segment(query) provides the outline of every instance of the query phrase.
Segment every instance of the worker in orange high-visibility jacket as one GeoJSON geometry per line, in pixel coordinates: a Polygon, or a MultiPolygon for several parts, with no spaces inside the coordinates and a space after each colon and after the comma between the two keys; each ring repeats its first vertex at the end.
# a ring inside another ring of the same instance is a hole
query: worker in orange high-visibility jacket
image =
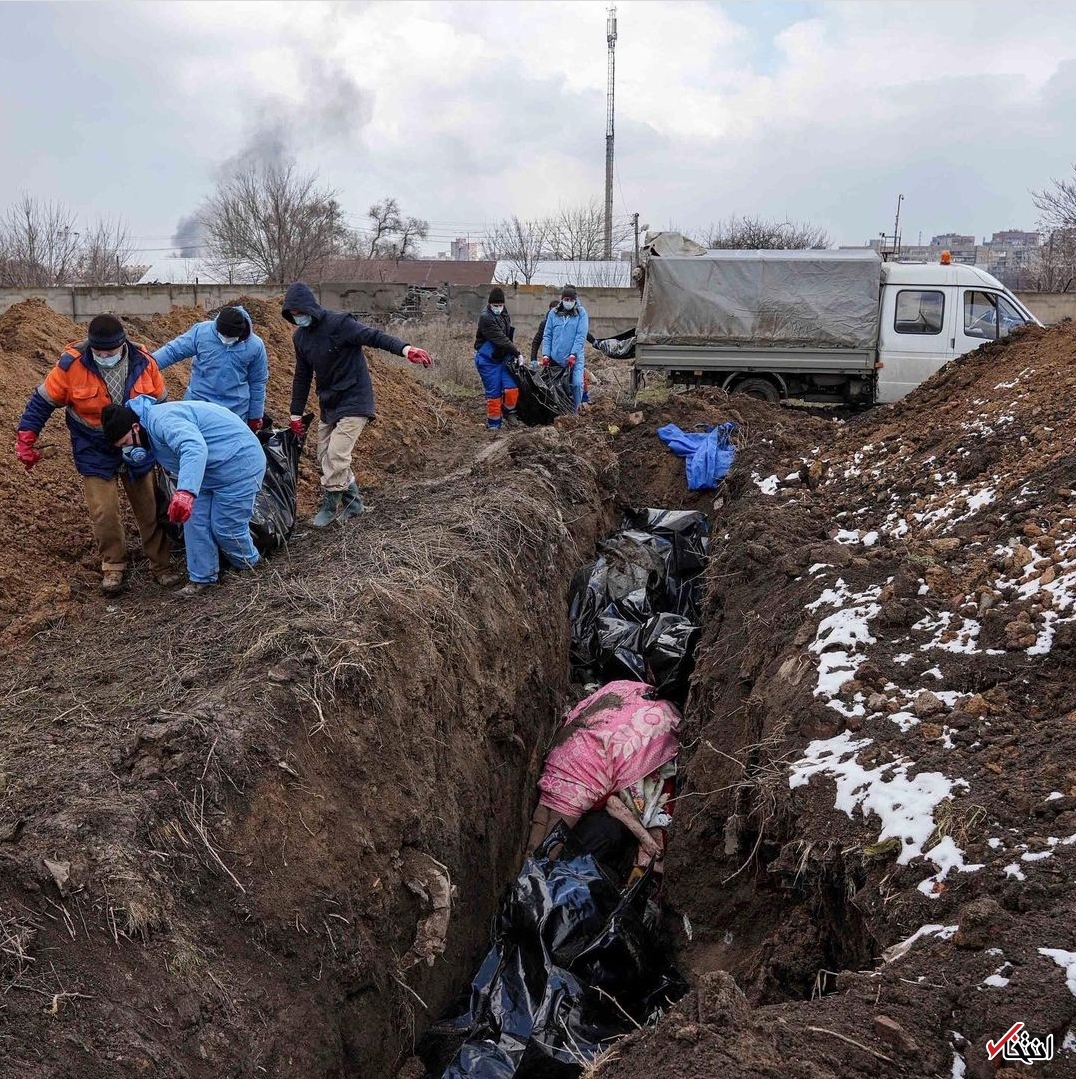
{"type": "Polygon", "coordinates": [[[184,577],[171,569],[169,542],[157,516],[152,453],[136,464],[126,463],[119,450],[105,440],[101,425],[101,411],[109,404],[123,404],[142,393],[163,401],[167,395],[163,378],[153,357],[141,346],[129,341],[121,321],[112,315],[99,315],[90,322],[86,341],[69,346],[29,400],[18,426],[16,454],[28,471],[43,457],[34,444],[55,409],[65,408],[76,470],[82,476],[87,509],[101,559],[102,591],[111,596],[123,590],[128,557],[118,491],[121,482],[137,522],[145,554],[156,582],[165,587],[180,583],[184,577]]]}

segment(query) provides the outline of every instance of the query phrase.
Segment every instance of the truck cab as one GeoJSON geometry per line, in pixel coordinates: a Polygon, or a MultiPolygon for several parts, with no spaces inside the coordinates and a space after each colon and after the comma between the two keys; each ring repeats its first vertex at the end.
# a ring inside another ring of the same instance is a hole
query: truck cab
{"type": "Polygon", "coordinates": [[[954,358],[1007,335],[1013,328],[1039,322],[995,277],[971,265],[936,263],[924,264],[889,262],[882,264],[878,355],[879,365],[875,401],[880,404],[898,400],[954,358]]]}

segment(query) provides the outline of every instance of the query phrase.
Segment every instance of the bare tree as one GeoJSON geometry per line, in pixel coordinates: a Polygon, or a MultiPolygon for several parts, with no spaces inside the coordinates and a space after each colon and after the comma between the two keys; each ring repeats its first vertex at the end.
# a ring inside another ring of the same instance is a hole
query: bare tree
{"type": "MultiPolygon", "coordinates": [[[[562,206],[551,219],[548,240],[548,246],[555,259],[569,261],[595,261],[604,259],[604,208],[595,198],[588,202],[572,206],[562,206]]],[[[631,225],[613,220],[613,243],[615,248],[623,243],[633,234],[631,225]]]]}
{"type": "Polygon", "coordinates": [[[346,234],[335,191],[319,187],[317,174],[299,174],[294,163],[254,162],[239,171],[223,178],[199,212],[210,260],[230,275],[229,279],[245,277],[245,270],[281,286],[303,277],[314,264],[336,253],[346,234]]]}
{"type": "Polygon", "coordinates": [[[126,284],[140,276],[134,274],[135,267],[128,265],[134,250],[128,227],[123,221],[100,218],[93,226],[82,234],[78,260],[78,278],[82,283],[97,285],[112,284],[126,284]]]}
{"type": "Polygon", "coordinates": [[[386,236],[398,233],[402,226],[401,217],[397,199],[388,197],[373,205],[366,211],[371,223],[369,231],[369,244],[367,257],[371,259],[377,257],[383,241],[386,236]]]}
{"type": "Polygon", "coordinates": [[[543,249],[552,227],[550,221],[546,219],[523,221],[514,215],[511,219],[504,220],[487,232],[482,245],[485,258],[509,263],[511,270],[529,285],[536,271],[543,249]]]}
{"type": "Polygon", "coordinates": [[[708,248],[757,250],[770,249],[825,249],[831,246],[833,240],[824,229],[805,222],[799,223],[763,219],[758,217],[735,216],[710,226],[710,228],[694,238],[708,248]]]}
{"type": "Polygon", "coordinates": [[[368,208],[367,215],[371,223],[365,233],[357,233],[351,246],[358,256],[359,247],[365,247],[363,254],[357,257],[396,259],[396,260],[417,258],[419,241],[427,239],[429,229],[429,221],[413,216],[404,217],[395,198],[387,197],[368,208]]]}
{"type": "Polygon", "coordinates": [[[1030,275],[1035,289],[1041,292],[1069,292],[1076,288],[1076,228],[1055,228],[1048,233],[1046,241],[1036,252],[1030,275]]]}
{"type": "Polygon", "coordinates": [[[6,213],[0,221],[0,280],[3,284],[39,287],[70,283],[78,269],[79,235],[74,212],[60,203],[42,202],[25,193],[6,213]]]}

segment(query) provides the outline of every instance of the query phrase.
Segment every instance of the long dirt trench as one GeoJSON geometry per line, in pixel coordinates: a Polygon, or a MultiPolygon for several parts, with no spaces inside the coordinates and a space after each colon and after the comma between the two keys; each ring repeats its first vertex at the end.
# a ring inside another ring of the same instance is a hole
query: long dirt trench
{"type": "MultiPolygon", "coordinates": [[[[756,874],[753,864],[778,864],[796,826],[739,774],[763,757],[781,699],[763,708],[751,687],[799,622],[801,596],[775,592],[764,545],[815,558],[837,549],[821,508],[805,509],[785,536],[766,533],[779,525],[752,517],[755,475],[834,436],[831,422],[702,394],[648,409],[636,429],[620,430],[617,410],[498,440],[454,470],[383,491],[361,527],[305,537],[265,565],[251,585],[236,578],[197,609],[136,584],[124,601],[36,634],[31,660],[4,673],[0,918],[5,1074],[29,1076],[421,1076],[413,1050],[423,1031],[456,1002],[489,944],[489,919],[516,868],[544,745],[567,698],[567,582],[630,504],[714,511],[714,497],[685,491],[682,462],[665,453],[652,431],[662,423],[738,422],[743,444],[713,522],[714,552],[698,667],[686,717],[689,794],[678,810],[669,863],[669,899],[696,925],[684,971],[731,970],[748,997],[701,977],[695,1031],[720,1029],[707,1008],[734,1020],[747,1006],[799,1001],[835,989],[839,972],[867,968],[879,950],[852,898],[857,870],[828,843],[782,873],[756,874]],[[429,963],[442,921],[446,876],[454,890],[446,951],[429,963]]],[[[674,1019],[674,1055],[697,1035],[674,1019]]],[[[780,1051],[760,1074],[785,1074],[780,1051]]],[[[743,1032],[729,1042],[750,1058],[750,1038],[743,1032]]],[[[618,1075],[615,1054],[598,1071],[618,1075]]],[[[851,1066],[817,1074],[860,1074],[851,1066]]]]}

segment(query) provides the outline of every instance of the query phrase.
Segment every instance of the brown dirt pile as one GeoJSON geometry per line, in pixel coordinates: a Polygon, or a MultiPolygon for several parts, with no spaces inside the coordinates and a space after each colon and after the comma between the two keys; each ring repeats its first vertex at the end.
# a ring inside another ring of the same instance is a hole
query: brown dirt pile
{"type": "Polygon", "coordinates": [[[428,1018],[448,1008],[487,945],[488,920],[520,850],[542,744],[565,697],[566,585],[572,571],[612,525],[614,463],[603,438],[548,430],[499,441],[451,472],[384,491],[375,510],[347,529],[300,537],[253,578],[233,578],[195,605],[164,598],[140,580],[122,602],[98,610],[93,633],[84,642],[66,626],[37,635],[33,663],[5,671],[0,692],[8,703],[0,759],[0,979],[6,992],[4,1075],[30,1077],[317,1075],[391,1076],[428,1018]],[[446,955],[427,964],[413,951],[436,928],[446,872],[455,888],[446,955]]]}
{"type": "Polygon", "coordinates": [[[902,402],[844,424],[831,442],[807,440],[774,471],[784,486],[745,486],[723,520],[728,539],[714,548],[708,620],[688,716],[696,747],[669,871],[672,894],[697,931],[686,959],[695,972],[729,971],[747,996],[741,1001],[721,981],[706,980],[659,1029],[631,1038],[597,1074],[632,1079],[660,1071],[671,1078],[721,1072],[736,1076],[996,1075],[985,1046],[1021,1020],[1036,1037],[1054,1036],[1054,1061],[1035,1066],[1041,1076],[1076,1075],[1076,994],[1064,967],[1076,954],[1076,506],[1071,393],[1076,386],[1076,327],[1066,324],[985,348],[951,365],[902,402]],[[884,964],[883,951],[917,938],[884,964]]]}

